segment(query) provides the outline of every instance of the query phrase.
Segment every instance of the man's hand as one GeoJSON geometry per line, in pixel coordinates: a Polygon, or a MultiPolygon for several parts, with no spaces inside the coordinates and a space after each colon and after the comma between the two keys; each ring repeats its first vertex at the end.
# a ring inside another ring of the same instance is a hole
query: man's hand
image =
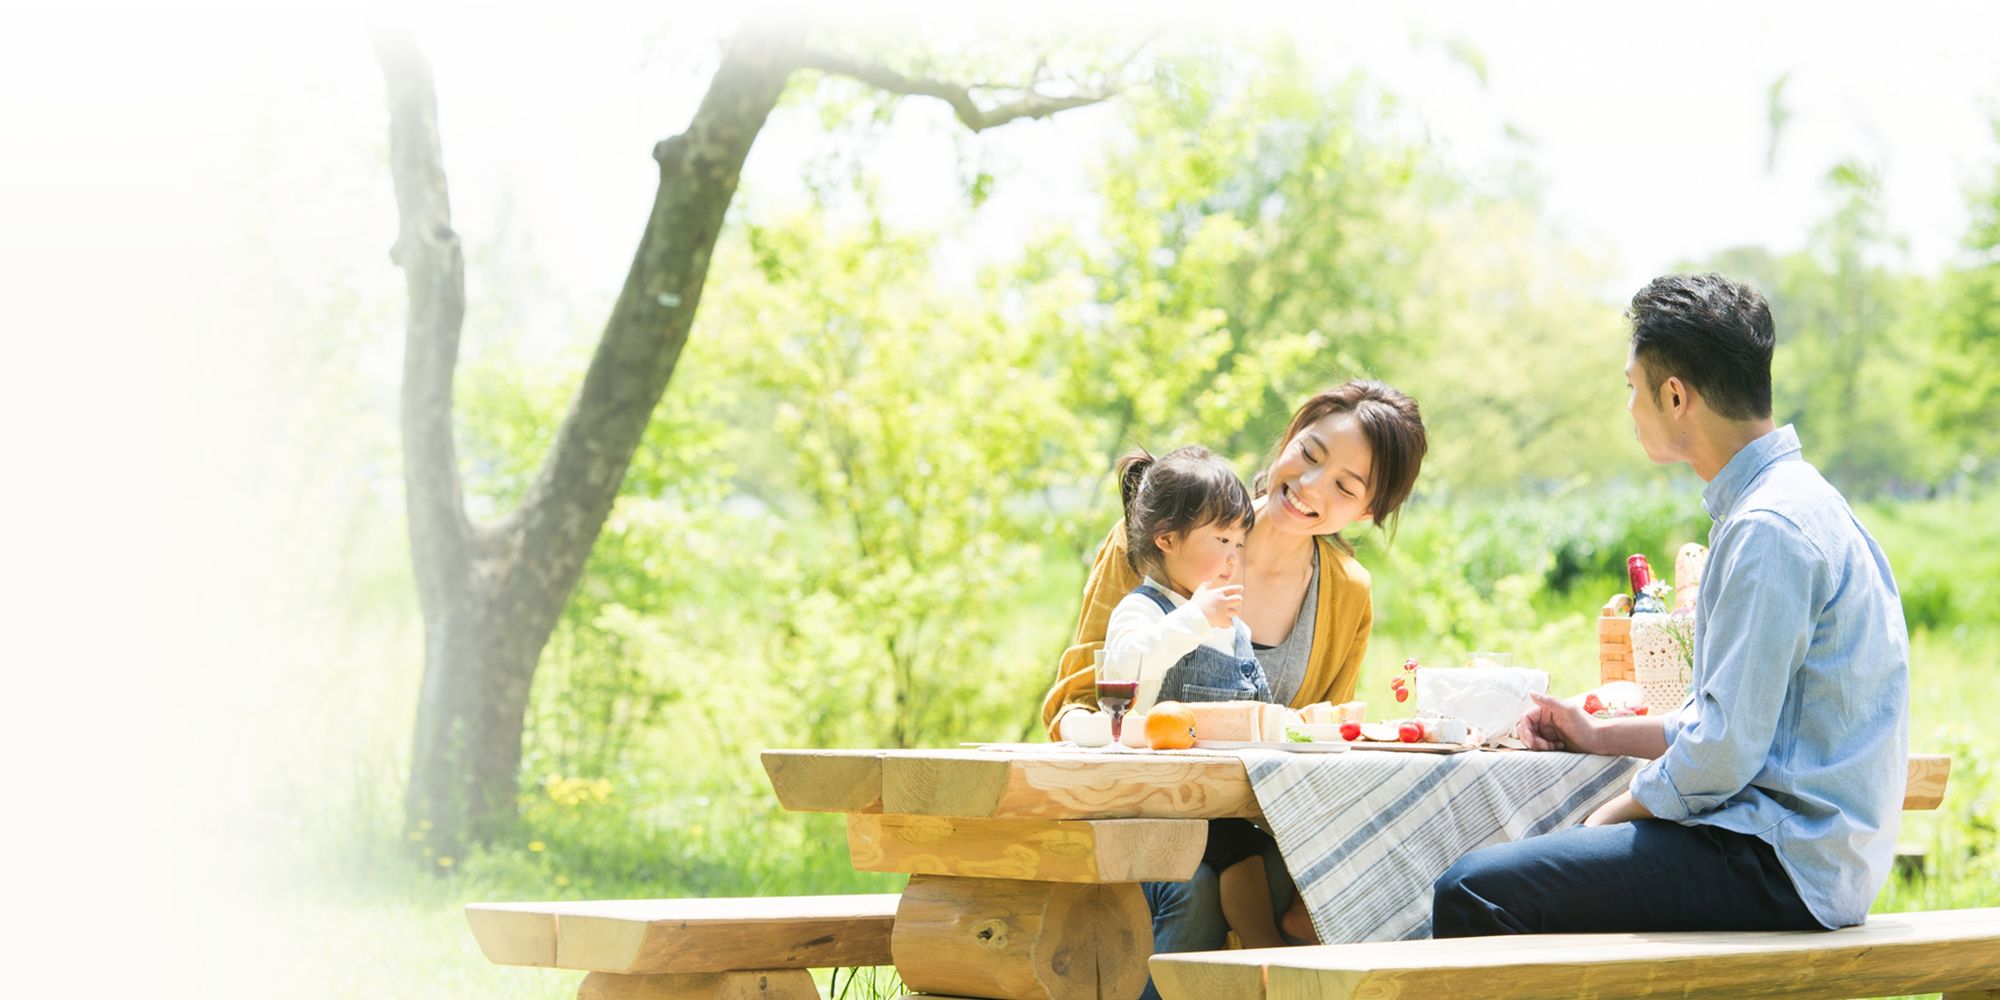
{"type": "Polygon", "coordinates": [[[1201,611],[1210,625],[1215,628],[1229,628],[1242,603],[1243,586],[1233,584],[1220,587],[1212,587],[1209,581],[1199,585],[1190,599],[1201,611]]]}
{"type": "Polygon", "coordinates": [[[1534,703],[1517,725],[1517,735],[1529,749],[1597,753],[1599,723],[1577,705],[1541,694],[1531,694],[1534,703]]]}
{"type": "Polygon", "coordinates": [[[1655,818],[1653,814],[1627,791],[1620,794],[1597,809],[1582,822],[1586,826],[1599,826],[1655,818]]]}

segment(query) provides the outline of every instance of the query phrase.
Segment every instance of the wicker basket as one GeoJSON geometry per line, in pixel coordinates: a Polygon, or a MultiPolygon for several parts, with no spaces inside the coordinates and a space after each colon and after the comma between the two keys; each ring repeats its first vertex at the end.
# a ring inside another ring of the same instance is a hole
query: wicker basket
{"type": "Polygon", "coordinates": [[[1616,681],[1632,681],[1636,680],[1630,635],[1631,619],[1627,617],[1600,617],[1598,621],[1598,632],[1600,640],[1600,684],[1616,681]]]}

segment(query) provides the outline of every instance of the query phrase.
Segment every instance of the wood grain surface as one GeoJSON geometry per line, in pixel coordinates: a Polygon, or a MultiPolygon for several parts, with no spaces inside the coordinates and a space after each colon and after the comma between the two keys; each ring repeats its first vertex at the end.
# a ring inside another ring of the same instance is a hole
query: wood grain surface
{"type": "Polygon", "coordinates": [[[467,918],[484,954],[496,964],[529,965],[629,974],[696,973],[890,965],[890,937],[899,900],[898,894],[861,895],[469,904],[467,918]],[[547,935],[531,932],[531,928],[552,924],[547,935]]]}
{"type": "Polygon", "coordinates": [[[1210,818],[1260,815],[1242,760],[1232,757],[1134,753],[1091,753],[1005,754],[975,750],[884,758],[883,794],[884,812],[1010,819],[1210,818]]]}
{"type": "Polygon", "coordinates": [[[1207,832],[1206,821],[1166,819],[1026,821],[892,814],[851,814],[848,823],[849,846],[856,870],[1089,883],[1151,881],[1183,881],[1192,877],[1202,858],[1207,832]]]}
{"type": "MultiPolygon", "coordinates": [[[[1001,819],[1075,820],[1124,818],[1197,819],[1261,816],[1243,764],[1235,757],[1143,752],[1102,753],[957,750],[854,751],[767,750],[763,754],[767,772],[785,775],[779,800],[791,809],[842,811],[835,803],[858,801],[862,797],[847,791],[805,791],[879,786],[881,793],[868,812],[1001,819]]],[[[1909,759],[1904,809],[1936,809],[1943,800],[1950,768],[1949,756],[1913,753],[1909,759]]]]}
{"type": "Polygon", "coordinates": [[[1152,945],[1151,918],[1138,884],[1082,884],[912,875],[899,908],[892,945],[897,970],[910,989],[924,993],[995,998],[999,1000],[1134,1000],[1144,988],[1152,945]]]}
{"type": "Polygon", "coordinates": [[[1688,1000],[1776,997],[1845,998],[1943,991],[1949,994],[2000,988],[2000,908],[1873,916],[1862,926],[1827,932],[1720,932],[1613,935],[1568,935],[1416,941],[1155,956],[1150,966],[1164,1000],[1220,999],[1216,984],[1235,989],[1230,998],[1247,998],[1243,967],[1263,966],[1268,1000],[1357,1000],[1361,998],[1450,997],[1454,1000],[1498,1000],[1670,996],[1688,1000]]]}
{"type": "Polygon", "coordinates": [[[824,811],[849,813],[881,811],[882,777],[881,758],[885,752],[877,750],[766,750],[761,755],[761,762],[782,806],[791,811],[824,811]]]}
{"type": "Polygon", "coordinates": [[[819,991],[810,973],[802,969],[782,970],[671,974],[632,975],[592,972],[583,979],[577,991],[578,1000],[819,1000],[819,991]]]}

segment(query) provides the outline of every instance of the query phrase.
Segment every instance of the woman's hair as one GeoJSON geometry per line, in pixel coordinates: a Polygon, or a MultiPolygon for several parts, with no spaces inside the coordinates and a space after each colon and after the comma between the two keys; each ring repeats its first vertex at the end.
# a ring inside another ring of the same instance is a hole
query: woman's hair
{"type": "MultiPolygon", "coordinates": [[[[1274,445],[1255,481],[1256,497],[1265,496],[1270,471],[1288,445],[1309,426],[1333,414],[1352,413],[1371,449],[1372,461],[1368,503],[1373,523],[1392,533],[1401,506],[1409,498],[1427,452],[1427,433],[1416,401],[1384,382],[1356,379],[1315,394],[1297,409],[1282,437],[1274,445]]],[[[1332,539],[1351,555],[1352,547],[1337,532],[1332,539]]]]}
{"type": "Polygon", "coordinates": [[[1250,496],[1241,480],[1224,460],[1200,446],[1185,446],[1157,459],[1140,447],[1119,458],[1117,469],[1125,514],[1128,562],[1137,574],[1164,578],[1164,561],[1155,540],[1162,535],[1179,535],[1209,524],[1239,525],[1247,531],[1253,524],[1255,515],[1250,496]]]}

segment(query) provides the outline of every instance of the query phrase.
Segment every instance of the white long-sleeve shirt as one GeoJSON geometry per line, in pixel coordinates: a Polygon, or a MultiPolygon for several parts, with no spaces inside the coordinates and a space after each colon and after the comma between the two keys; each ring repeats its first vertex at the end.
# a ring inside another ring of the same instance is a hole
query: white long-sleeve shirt
{"type": "Polygon", "coordinates": [[[1235,655],[1233,626],[1219,628],[1211,626],[1199,608],[1167,586],[1147,576],[1142,583],[1166,596],[1175,609],[1164,613],[1152,598],[1134,591],[1121,600],[1111,614],[1106,630],[1105,651],[1136,651],[1141,653],[1140,684],[1131,712],[1147,712],[1156,701],[1160,685],[1168,670],[1202,644],[1229,655],[1235,655]]]}

